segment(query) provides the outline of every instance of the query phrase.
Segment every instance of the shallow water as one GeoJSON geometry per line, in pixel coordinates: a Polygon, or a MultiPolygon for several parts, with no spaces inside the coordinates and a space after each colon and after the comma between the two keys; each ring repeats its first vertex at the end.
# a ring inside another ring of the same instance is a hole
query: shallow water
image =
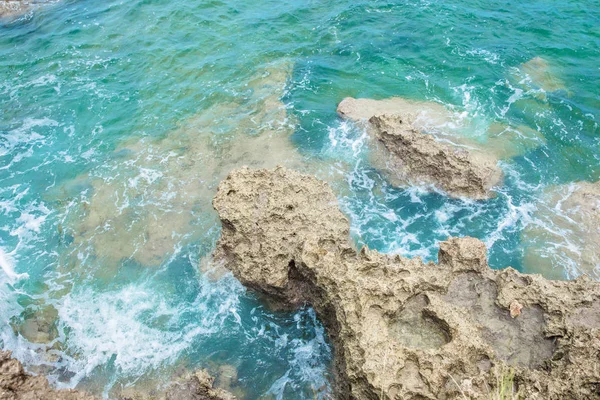
{"type": "MultiPolygon", "coordinates": [[[[554,218],[545,203],[547,188],[600,179],[600,68],[600,6],[591,0],[575,5],[546,1],[532,3],[461,1],[439,4],[432,2],[274,2],[214,1],[185,3],[162,1],[67,1],[43,6],[19,19],[0,21],[0,341],[33,371],[44,372],[60,387],[79,387],[110,398],[128,390],[149,390],[185,369],[209,368],[219,384],[246,398],[323,398],[328,396],[331,352],[324,330],[309,308],[296,313],[272,313],[230,275],[215,269],[206,261],[220,232],[210,201],[218,183],[233,168],[244,164],[268,167],[281,164],[316,174],[331,183],[350,222],[355,240],[378,250],[435,260],[439,241],[451,235],[473,235],[487,242],[491,266],[540,272],[549,277],[572,278],[587,272],[558,254],[555,262],[547,262],[549,245],[529,242],[523,231],[565,229],[561,214],[554,218]],[[487,201],[456,200],[424,187],[394,188],[369,162],[369,142],[361,128],[337,117],[335,107],[346,96],[381,99],[395,96],[444,105],[450,114],[450,132],[491,147],[501,125],[529,135],[533,130],[543,139],[534,145],[515,134],[501,162],[506,178],[494,199],[487,201]],[[536,264],[535,246],[543,247],[544,263],[536,264]],[[546,210],[545,218],[535,218],[538,209],[546,210]]],[[[560,242],[562,235],[541,235],[560,242]]]]}

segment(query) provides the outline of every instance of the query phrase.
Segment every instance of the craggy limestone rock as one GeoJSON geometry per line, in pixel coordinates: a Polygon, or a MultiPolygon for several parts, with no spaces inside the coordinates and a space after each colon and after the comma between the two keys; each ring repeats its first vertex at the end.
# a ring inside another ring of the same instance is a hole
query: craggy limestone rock
{"type": "Polygon", "coordinates": [[[452,238],[440,244],[439,263],[424,263],[420,259],[386,255],[364,248],[358,254],[349,239],[349,223],[337,206],[336,198],[326,184],[313,177],[282,168],[255,170],[244,168],[232,172],[220,185],[213,204],[222,222],[222,234],[214,254],[215,260],[231,270],[246,285],[287,304],[311,303],[328,330],[335,352],[336,396],[341,399],[489,399],[503,383],[523,397],[530,399],[587,399],[600,397],[600,283],[584,278],[568,282],[544,280],[540,275],[524,275],[511,268],[498,271],[488,268],[485,244],[474,238],[452,238]]]}
{"type": "Polygon", "coordinates": [[[518,125],[497,121],[466,116],[464,112],[450,109],[441,104],[431,101],[416,101],[398,97],[393,97],[379,100],[364,98],[357,99],[349,97],[342,100],[336,109],[340,116],[360,124],[367,122],[372,116],[395,115],[410,121],[413,128],[418,131],[432,135],[436,140],[453,146],[483,153],[489,158],[506,159],[524,154],[542,145],[546,142],[542,133],[525,125],[518,125]]]}
{"type": "MultiPolygon", "coordinates": [[[[75,390],[57,390],[50,387],[47,379],[43,376],[35,376],[28,374],[18,360],[11,358],[11,352],[0,350],[0,400],[94,400],[97,398],[84,392],[75,390]]],[[[235,396],[222,389],[212,387],[215,379],[210,376],[206,370],[200,370],[176,379],[168,385],[164,391],[152,390],[152,393],[133,392],[129,393],[125,392],[118,399],[123,400],[236,400],[235,396]]]]}
{"type": "Polygon", "coordinates": [[[174,382],[167,391],[165,399],[168,400],[235,400],[234,396],[224,390],[213,387],[214,378],[210,376],[206,370],[201,370],[196,372],[189,377],[178,382],[174,382]]]}
{"type": "MultiPolygon", "coordinates": [[[[379,169],[388,170],[393,178],[402,181],[414,181],[436,185],[452,196],[485,199],[493,196],[492,187],[502,184],[503,175],[497,164],[499,159],[477,149],[442,142],[432,135],[423,133],[424,128],[414,113],[403,113],[394,110],[397,103],[389,101],[364,101],[348,98],[339,103],[338,112],[343,116],[349,116],[354,119],[370,116],[368,130],[383,151],[376,151],[372,161],[379,169]]],[[[441,112],[432,112],[430,118],[442,115],[441,112]]]]}
{"type": "Polygon", "coordinates": [[[438,142],[433,136],[419,132],[412,127],[410,121],[398,116],[381,115],[370,117],[369,122],[376,138],[382,144],[389,153],[388,168],[411,179],[433,184],[439,187],[452,196],[461,197],[469,197],[475,199],[485,199],[493,196],[491,189],[502,182],[502,171],[497,165],[497,160],[486,156],[482,153],[471,151],[444,143],[438,142]]]}
{"type": "Polygon", "coordinates": [[[11,352],[0,351],[0,399],[7,400],[46,400],[50,399],[57,400],[93,400],[93,397],[83,392],[72,390],[55,390],[50,387],[47,379],[42,376],[33,376],[26,373],[22,365],[18,360],[11,358],[11,352]]]}

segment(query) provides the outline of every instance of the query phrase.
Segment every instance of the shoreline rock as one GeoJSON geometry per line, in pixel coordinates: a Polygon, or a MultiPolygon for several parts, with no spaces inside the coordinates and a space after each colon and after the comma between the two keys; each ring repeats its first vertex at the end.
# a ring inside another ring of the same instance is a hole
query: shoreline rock
{"type": "MultiPolygon", "coordinates": [[[[47,378],[41,375],[35,376],[26,372],[21,362],[11,357],[11,351],[0,351],[0,400],[96,400],[97,398],[83,391],[70,389],[55,389],[50,386],[47,378]]],[[[127,393],[119,397],[120,400],[235,400],[236,397],[224,390],[213,386],[214,380],[206,370],[200,370],[174,380],[166,388],[163,393],[158,393],[154,390],[152,395],[139,392],[127,393]]]]}
{"type": "Polygon", "coordinates": [[[546,280],[538,275],[521,274],[513,269],[491,270],[487,263],[485,244],[474,238],[452,238],[440,244],[438,264],[422,262],[419,258],[386,255],[364,248],[357,252],[349,238],[349,223],[338,207],[336,198],[328,185],[316,178],[279,167],[273,170],[253,170],[246,168],[233,171],[220,185],[213,204],[222,222],[222,234],[214,254],[215,260],[224,264],[245,285],[286,304],[297,305],[307,301],[313,306],[326,327],[334,349],[335,395],[341,399],[386,398],[423,399],[488,398],[506,381],[512,390],[529,399],[592,398],[600,396],[600,284],[585,277],[569,282],[546,280]]]}
{"type": "Polygon", "coordinates": [[[5,18],[12,18],[19,17],[34,9],[36,6],[44,4],[50,1],[38,0],[0,0],[0,19],[5,18]]]}
{"type": "Polygon", "coordinates": [[[398,116],[388,115],[370,117],[369,122],[377,140],[382,143],[389,154],[389,166],[391,170],[415,179],[438,186],[450,195],[456,197],[467,197],[478,200],[493,197],[492,188],[501,184],[503,177],[502,171],[497,165],[497,160],[477,152],[455,147],[438,141],[432,136],[419,132],[412,127],[410,121],[398,116]]]}
{"type": "Polygon", "coordinates": [[[26,373],[21,362],[15,359],[11,358],[11,352],[0,350],[0,398],[7,400],[42,400],[46,399],[61,400],[93,400],[96,398],[86,393],[75,390],[57,390],[50,387],[47,379],[43,376],[34,376],[26,373]]]}
{"type": "Polygon", "coordinates": [[[497,164],[499,160],[490,154],[472,146],[455,144],[448,141],[444,142],[432,135],[425,133],[428,121],[438,125],[447,124],[448,113],[442,105],[421,108],[420,103],[411,103],[401,99],[374,100],[345,98],[338,106],[338,113],[343,117],[359,121],[368,121],[367,130],[376,142],[375,151],[371,158],[372,164],[381,170],[386,171],[396,186],[403,182],[417,181],[419,183],[433,184],[454,197],[468,197],[478,200],[493,197],[492,187],[502,184],[503,174],[497,164]]]}

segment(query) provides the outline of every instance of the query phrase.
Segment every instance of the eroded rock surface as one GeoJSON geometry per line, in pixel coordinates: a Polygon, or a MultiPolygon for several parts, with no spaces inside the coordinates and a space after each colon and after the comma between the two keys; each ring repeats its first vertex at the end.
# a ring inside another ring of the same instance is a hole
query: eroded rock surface
{"type": "Polygon", "coordinates": [[[337,108],[338,114],[343,118],[352,120],[358,123],[366,123],[372,116],[393,115],[410,121],[413,128],[418,131],[432,135],[436,140],[456,147],[479,152],[484,154],[488,157],[503,160],[527,153],[545,143],[545,139],[542,133],[525,125],[516,125],[483,118],[470,117],[463,111],[450,109],[438,103],[430,101],[415,101],[399,97],[395,97],[378,100],[363,98],[357,99],[348,97],[342,100],[337,108]]]}
{"type": "Polygon", "coordinates": [[[25,372],[24,368],[18,360],[11,358],[11,352],[0,351],[0,399],[7,400],[46,400],[50,399],[57,400],[93,400],[93,397],[83,392],[72,390],[55,390],[50,387],[47,379],[42,376],[33,376],[25,372]]]}
{"type": "Polygon", "coordinates": [[[326,184],[313,177],[282,168],[253,170],[244,168],[232,172],[220,185],[213,203],[224,226],[214,257],[245,284],[286,304],[312,303],[328,330],[335,352],[336,396],[342,399],[417,399],[490,398],[507,375],[514,374],[509,380],[513,390],[529,399],[597,398],[600,394],[600,284],[587,278],[566,282],[545,280],[540,275],[524,275],[510,268],[496,272],[488,267],[485,244],[474,238],[452,238],[440,244],[439,263],[423,263],[420,259],[386,255],[364,248],[357,253],[349,238],[349,223],[338,208],[335,196],[326,184]]]}
{"type": "Polygon", "coordinates": [[[484,199],[493,196],[491,189],[502,182],[502,171],[497,165],[498,160],[483,153],[453,146],[436,140],[432,135],[424,134],[416,130],[411,123],[410,116],[401,117],[394,115],[378,115],[370,118],[371,131],[388,152],[387,168],[408,180],[415,180],[436,185],[452,196],[465,197],[476,199],[484,199]]]}
{"type": "Polygon", "coordinates": [[[455,143],[424,132],[431,123],[438,126],[449,123],[449,117],[443,106],[431,107],[423,107],[418,103],[412,103],[399,99],[375,100],[346,98],[338,105],[338,112],[341,116],[364,122],[368,118],[368,130],[376,142],[372,154],[371,161],[377,168],[388,172],[392,182],[398,185],[404,182],[414,182],[432,184],[442,189],[452,196],[484,199],[493,196],[492,188],[502,183],[503,175],[498,165],[498,158],[491,153],[473,145],[455,143]]]}
{"type": "Polygon", "coordinates": [[[230,393],[222,389],[214,387],[214,378],[205,370],[198,370],[196,372],[182,376],[173,380],[162,393],[156,389],[148,391],[134,390],[123,390],[119,396],[119,400],[234,400],[237,398],[230,393]]]}
{"type": "MultiPolygon", "coordinates": [[[[11,352],[0,350],[0,400],[95,400],[95,397],[82,391],[74,390],[57,390],[50,387],[47,379],[43,376],[33,376],[25,371],[21,362],[11,357],[11,352]]],[[[214,378],[210,376],[206,370],[200,370],[193,373],[185,375],[175,379],[164,389],[154,388],[149,392],[133,391],[123,391],[119,397],[120,400],[233,400],[237,398],[225,390],[213,387],[214,378]]]]}
{"type": "Polygon", "coordinates": [[[21,14],[31,7],[30,1],[18,0],[0,0],[0,18],[13,16],[21,14]]]}

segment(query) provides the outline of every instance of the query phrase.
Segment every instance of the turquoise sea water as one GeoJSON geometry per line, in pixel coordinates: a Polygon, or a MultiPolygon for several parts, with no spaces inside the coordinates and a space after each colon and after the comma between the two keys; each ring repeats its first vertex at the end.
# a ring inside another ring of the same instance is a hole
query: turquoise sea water
{"type": "Polygon", "coordinates": [[[600,180],[600,5],[593,1],[484,2],[480,1],[332,2],[164,1],[80,1],[49,4],[21,18],[0,21],[0,332],[0,343],[23,361],[31,371],[45,373],[59,387],[78,387],[112,399],[130,389],[147,390],[188,369],[207,368],[217,377],[217,383],[244,398],[328,398],[331,350],[322,327],[309,308],[293,313],[274,312],[207,259],[219,234],[219,225],[210,204],[217,183],[233,167],[247,164],[258,167],[282,164],[316,174],[333,184],[357,242],[382,251],[436,260],[437,243],[451,235],[472,235],[487,243],[492,267],[512,266],[523,271],[570,278],[584,273],[574,260],[542,267],[526,263],[524,253],[538,246],[522,234],[527,227],[552,230],[554,218],[536,218],[544,190],[561,184],[600,180]],[[516,142],[517,154],[500,161],[506,180],[492,201],[454,200],[423,187],[393,188],[369,162],[367,141],[361,128],[337,118],[335,107],[346,96],[380,99],[394,96],[442,104],[469,127],[463,133],[485,143],[489,127],[496,123],[537,132],[541,140],[533,147],[516,142]]]}

